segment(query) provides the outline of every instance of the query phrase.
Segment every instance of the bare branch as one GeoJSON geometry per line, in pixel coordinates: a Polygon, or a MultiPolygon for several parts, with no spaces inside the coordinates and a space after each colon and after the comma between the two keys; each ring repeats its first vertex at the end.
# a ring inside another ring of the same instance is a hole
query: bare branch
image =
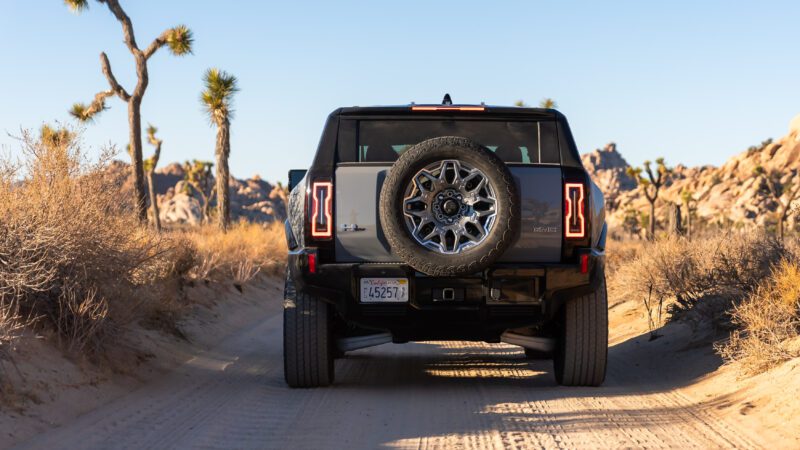
{"type": "Polygon", "coordinates": [[[74,104],[69,113],[79,120],[85,122],[90,121],[98,114],[106,109],[105,100],[115,94],[113,90],[101,91],[95,95],[94,99],[90,105],[79,103],[74,104]]]}
{"type": "Polygon", "coordinates": [[[102,69],[103,74],[105,75],[108,81],[112,91],[122,99],[127,102],[130,98],[130,96],[127,92],[117,81],[113,73],[107,56],[105,52],[101,52],[100,57],[102,69]]]}
{"type": "Polygon", "coordinates": [[[159,160],[160,156],[161,149],[163,141],[156,137],[157,129],[154,125],[149,124],[147,130],[148,142],[154,146],[154,153],[152,157],[148,158],[145,162],[145,171],[152,174],[154,172],[159,160]]]}
{"type": "Polygon", "coordinates": [[[648,185],[644,186],[643,192],[648,202],[653,203],[656,201],[659,188],[654,185],[650,184],[652,185],[648,185]],[[651,194],[649,189],[651,186],[654,188],[654,192],[651,194]]]}
{"type": "Polygon", "coordinates": [[[144,58],[149,59],[159,49],[165,45],[167,41],[167,35],[170,30],[166,30],[160,35],[155,39],[153,41],[144,51],[144,58]]]}
{"type": "Polygon", "coordinates": [[[116,18],[122,25],[125,44],[134,55],[140,52],[140,51],[136,43],[132,24],[129,17],[122,8],[117,0],[98,0],[102,3],[106,3],[109,9],[116,18]]]}

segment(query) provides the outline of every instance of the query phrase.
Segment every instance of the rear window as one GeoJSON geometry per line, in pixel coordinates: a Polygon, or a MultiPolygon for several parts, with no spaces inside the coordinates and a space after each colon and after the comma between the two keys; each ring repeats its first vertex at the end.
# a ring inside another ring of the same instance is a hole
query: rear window
{"type": "Polygon", "coordinates": [[[555,122],[519,121],[434,120],[433,120],[361,120],[358,126],[358,162],[394,162],[402,153],[415,144],[431,138],[443,136],[455,136],[469,138],[483,145],[500,157],[504,162],[511,163],[534,164],[538,163],[553,164],[560,164],[555,122]]]}

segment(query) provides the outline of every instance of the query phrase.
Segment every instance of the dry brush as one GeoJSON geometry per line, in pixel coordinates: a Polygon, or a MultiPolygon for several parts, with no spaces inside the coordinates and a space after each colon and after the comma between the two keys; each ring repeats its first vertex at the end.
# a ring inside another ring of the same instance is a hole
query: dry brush
{"type": "Polygon", "coordinates": [[[175,312],[181,309],[183,281],[191,277],[208,276],[218,281],[233,280],[238,283],[250,280],[259,272],[278,270],[285,258],[282,227],[241,224],[233,227],[227,235],[209,229],[157,232],[139,222],[134,204],[121,200],[121,182],[107,167],[113,152],[104,152],[98,161],[91,162],[80,148],[78,137],[74,129],[56,129],[45,126],[38,135],[23,130],[20,138],[24,157],[17,165],[4,158],[0,165],[0,344],[10,342],[25,323],[40,333],[51,334],[66,348],[83,354],[101,350],[128,324],[150,316],[175,312]]]}

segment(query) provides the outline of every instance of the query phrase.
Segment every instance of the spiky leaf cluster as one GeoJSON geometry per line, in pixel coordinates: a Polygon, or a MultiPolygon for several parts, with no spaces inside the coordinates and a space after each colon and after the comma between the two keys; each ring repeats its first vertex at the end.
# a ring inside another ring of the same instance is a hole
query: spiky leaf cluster
{"type": "Polygon", "coordinates": [[[179,25],[166,32],[166,42],[171,51],[174,55],[181,56],[191,54],[194,40],[192,31],[186,25],[179,25]]]}
{"type": "Polygon", "coordinates": [[[684,188],[681,192],[680,194],[682,203],[688,207],[686,208],[691,208],[691,206],[696,200],[694,197],[694,192],[688,189],[684,188]]]}
{"type": "Polygon", "coordinates": [[[88,0],[64,0],[64,3],[74,12],[79,13],[89,8],[88,0]]]}
{"type": "Polygon", "coordinates": [[[143,169],[146,173],[151,171],[155,169],[155,164],[154,157],[150,157],[143,160],[143,169]]]}
{"type": "Polygon", "coordinates": [[[159,145],[157,144],[161,142],[160,141],[156,136],[157,131],[158,133],[158,128],[151,124],[148,124],[146,131],[148,139],[148,142],[153,145],[159,145]]]}
{"type": "Polygon", "coordinates": [[[205,72],[204,79],[205,89],[201,94],[201,101],[204,106],[210,118],[213,122],[218,124],[232,117],[233,113],[232,104],[233,95],[238,91],[237,85],[238,81],[236,77],[228,73],[217,68],[210,68],[205,72]]]}
{"type": "Polygon", "coordinates": [[[551,98],[545,98],[540,101],[539,105],[541,108],[552,109],[557,108],[558,106],[556,102],[551,98]]]}
{"type": "Polygon", "coordinates": [[[184,193],[191,194],[191,186],[204,193],[205,193],[211,184],[212,169],[214,164],[209,161],[193,160],[191,161],[186,161],[183,166],[184,172],[184,179],[187,183],[184,193]]]}
{"type": "Polygon", "coordinates": [[[82,122],[92,122],[96,114],[109,108],[102,102],[98,110],[93,112],[92,108],[84,103],[74,103],[69,111],[69,114],[74,117],[78,120],[82,122]]]}

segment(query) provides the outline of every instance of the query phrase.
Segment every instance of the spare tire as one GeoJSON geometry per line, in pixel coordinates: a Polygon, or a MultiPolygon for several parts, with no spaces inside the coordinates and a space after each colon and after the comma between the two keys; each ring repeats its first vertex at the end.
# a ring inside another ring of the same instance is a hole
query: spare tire
{"type": "Polygon", "coordinates": [[[414,145],[401,155],[385,179],[380,193],[379,212],[383,231],[394,254],[419,272],[434,276],[462,276],[479,272],[495,262],[513,243],[518,234],[520,207],[516,184],[504,162],[488,149],[469,139],[458,137],[437,137],[414,145]]]}

